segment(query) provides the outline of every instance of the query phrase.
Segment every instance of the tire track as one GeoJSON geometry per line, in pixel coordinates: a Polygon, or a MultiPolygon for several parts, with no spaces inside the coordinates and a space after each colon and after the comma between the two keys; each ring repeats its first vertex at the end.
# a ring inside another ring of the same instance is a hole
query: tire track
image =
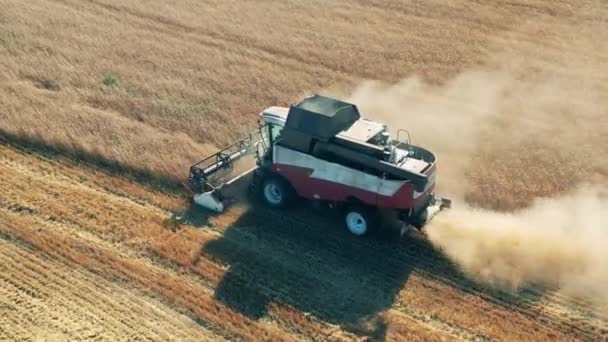
{"type": "MultiPolygon", "coordinates": [[[[64,334],[68,333],[77,338],[76,332],[80,331],[84,331],[91,336],[96,335],[102,335],[103,329],[90,323],[95,321],[95,315],[91,314],[87,314],[83,315],[85,308],[79,305],[71,306],[67,306],[62,303],[65,297],[60,293],[61,297],[54,294],[51,301],[51,296],[46,293],[40,293],[40,289],[45,289],[48,283],[41,283],[31,280],[32,274],[21,269],[22,274],[17,277],[6,278],[0,275],[0,280],[2,292],[14,294],[8,298],[9,301],[17,304],[16,309],[14,320],[17,325],[24,325],[22,321],[27,321],[27,326],[34,327],[50,331],[64,334]]],[[[106,331],[103,335],[108,338],[115,338],[119,330],[117,330],[110,326],[110,331],[106,331]]],[[[11,265],[9,272],[14,275],[16,271],[14,265],[11,265]]],[[[34,278],[38,275],[34,273],[34,278]]]]}
{"type": "Polygon", "coordinates": [[[149,340],[167,339],[171,336],[188,340],[187,331],[192,338],[194,329],[201,331],[199,326],[185,318],[175,317],[173,311],[169,314],[151,299],[142,300],[141,294],[134,293],[87,271],[72,267],[56,260],[43,257],[29,248],[5,239],[0,239],[0,260],[6,269],[0,276],[1,292],[13,293],[13,298],[8,297],[10,302],[14,302],[21,311],[16,315],[10,315],[13,321],[24,319],[31,321],[29,326],[42,326],[54,331],[58,331],[72,339],[90,339],[97,338],[120,339],[128,335],[149,340]],[[141,328],[136,327],[143,324],[141,328]]]}
{"type": "MultiPolygon", "coordinates": [[[[103,298],[98,298],[106,289],[98,289],[82,288],[80,283],[81,279],[73,285],[65,282],[62,278],[61,274],[54,274],[52,278],[48,279],[49,278],[44,269],[36,269],[36,267],[31,267],[35,273],[26,275],[33,279],[37,274],[41,274],[50,281],[46,283],[42,283],[43,287],[36,284],[29,283],[31,288],[36,288],[38,293],[41,289],[47,292],[52,291],[52,297],[62,293],[61,298],[69,298],[69,306],[61,302],[59,306],[65,309],[57,316],[66,317],[78,315],[78,321],[97,322],[96,327],[101,323],[106,329],[111,326],[113,334],[105,337],[114,338],[121,336],[127,331],[132,335],[147,339],[160,339],[167,338],[164,331],[159,331],[149,330],[143,331],[135,326],[137,323],[121,317],[128,317],[133,314],[146,316],[155,315],[154,311],[144,313],[120,297],[115,299],[117,293],[113,293],[113,299],[104,295],[103,298]],[[87,298],[83,293],[95,293],[95,301],[87,298]],[[104,304],[115,302],[113,306],[104,304]],[[108,314],[113,311],[119,311],[114,314],[108,314]]],[[[181,335],[181,330],[168,331],[178,338],[183,338],[186,336],[181,335]]],[[[149,319],[156,321],[163,321],[166,317],[155,316],[149,319]]],[[[52,313],[57,313],[57,307],[54,307],[52,313]]],[[[47,293],[42,293],[48,297],[51,295],[47,293]]],[[[65,326],[62,322],[61,326],[65,326]]]]}
{"type": "MultiPolygon", "coordinates": [[[[82,278],[80,272],[71,273],[71,280],[67,281],[65,269],[59,273],[53,268],[44,268],[29,255],[17,252],[20,260],[29,261],[26,268],[22,269],[23,274],[29,279],[34,279],[36,283],[28,282],[30,289],[36,289],[36,293],[47,298],[59,294],[61,298],[70,298],[70,306],[71,315],[77,314],[81,321],[91,322],[100,321],[105,327],[109,326],[113,331],[112,336],[116,337],[127,331],[147,339],[160,339],[167,338],[162,331],[147,330],[143,331],[137,327],[138,323],[121,317],[140,317],[151,316],[149,320],[160,321],[168,318],[164,316],[159,316],[157,311],[152,306],[148,307],[149,311],[144,312],[130,300],[121,295],[117,296],[117,292],[112,292],[112,297],[108,296],[108,289],[93,282],[89,284],[87,280],[82,278]],[[87,296],[92,292],[96,296],[87,296]],[[114,310],[115,314],[108,314],[114,310]]],[[[184,338],[179,329],[170,332],[176,337],[184,338]]],[[[65,303],[59,305],[68,309],[65,303]]],[[[14,269],[18,266],[13,264],[14,269]]]]}

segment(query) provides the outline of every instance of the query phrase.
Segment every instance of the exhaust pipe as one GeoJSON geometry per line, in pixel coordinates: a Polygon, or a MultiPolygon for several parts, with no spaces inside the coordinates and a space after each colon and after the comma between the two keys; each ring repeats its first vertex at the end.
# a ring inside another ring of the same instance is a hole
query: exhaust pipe
{"type": "Polygon", "coordinates": [[[417,238],[421,237],[426,238],[425,228],[429,222],[433,219],[433,217],[443,210],[451,208],[452,200],[445,198],[435,198],[432,205],[427,206],[427,217],[423,225],[419,228],[409,223],[404,224],[402,228],[400,234],[402,238],[406,233],[410,233],[410,237],[412,235],[411,232],[418,232],[413,234],[417,238]]]}

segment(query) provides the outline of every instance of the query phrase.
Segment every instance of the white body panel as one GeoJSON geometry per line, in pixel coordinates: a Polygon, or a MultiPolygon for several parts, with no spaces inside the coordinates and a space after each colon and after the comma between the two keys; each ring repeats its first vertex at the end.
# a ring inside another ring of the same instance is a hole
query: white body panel
{"type": "Polygon", "coordinates": [[[304,168],[313,169],[312,178],[328,181],[367,191],[373,192],[383,196],[392,196],[408,181],[402,180],[391,180],[383,179],[379,177],[335,163],[330,162],[290,149],[275,144],[273,152],[273,160],[275,164],[281,164],[304,168]]]}

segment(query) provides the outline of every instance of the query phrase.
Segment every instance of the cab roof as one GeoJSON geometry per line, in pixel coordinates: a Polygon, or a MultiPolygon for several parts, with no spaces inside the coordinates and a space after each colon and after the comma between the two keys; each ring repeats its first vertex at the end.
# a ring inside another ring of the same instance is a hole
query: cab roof
{"type": "MultiPolygon", "coordinates": [[[[360,118],[352,124],[349,128],[344,131],[338,133],[337,136],[344,137],[359,141],[366,142],[379,133],[385,128],[384,124],[366,119],[367,118],[360,118]]],[[[289,114],[289,107],[272,106],[272,107],[267,108],[260,114],[263,118],[264,122],[284,126],[289,114]]]]}
{"type": "Polygon", "coordinates": [[[350,128],[360,117],[359,111],[355,105],[335,99],[318,95],[313,95],[305,98],[295,105],[290,106],[289,111],[285,125],[285,129],[292,130],[311,136],[323,141],[327,141],[337,135],[337,134],[350,128]]]}

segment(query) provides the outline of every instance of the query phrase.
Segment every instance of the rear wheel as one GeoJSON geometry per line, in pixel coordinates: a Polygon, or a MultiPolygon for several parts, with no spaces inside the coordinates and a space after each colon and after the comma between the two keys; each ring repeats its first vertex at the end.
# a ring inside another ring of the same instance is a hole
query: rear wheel
{"type": "Polygon", "coordinates": [[[348,208],[345,213],[345,223],[348,230],[354,235],[359,236],[367,235],[375,229],[377,224],[375,216],[372,211],[359,206],[354,206],[348,208]]]}
{"type": "Polygon", "coordinates": [[[261,186],[261,197],[265,204],[271,207],[276,208],[283,208],[287,206],[291,201],[293,197],[293,193],[287,182],[280,178],[271,176],[264,179],[261,186]]]}

